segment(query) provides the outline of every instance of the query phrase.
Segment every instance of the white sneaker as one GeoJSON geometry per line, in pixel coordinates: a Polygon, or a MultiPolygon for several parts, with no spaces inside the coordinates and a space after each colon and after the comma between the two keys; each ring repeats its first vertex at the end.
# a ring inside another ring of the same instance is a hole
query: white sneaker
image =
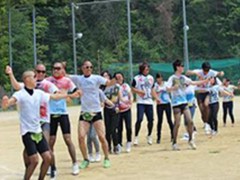
{"type": "Polygon", "coordinates": [[[151,136],[147,136],[147,143],[150,145],[152,145],[152,137],[151,136]]]}
{"type": "Polygon", "coordinates": [[[205,123],[205,133],[206,135],[210,135],[211,133],[211,128],[209,124],[207,123],[205,123]]]}
{"type": "Polygon", "coordinates": [[[188,133],[184,133],[181,139],[181,140],[185,141],[189,141],[189,134],[188,133]]]}
{"type": "Polygon", "coordinates": [[[92,154],[89,154],[88,157],[90,163],[91,161],[91,163],[95,162],[95,159],[92,154]]]}
{"type": "Polygon", "coordinates": [[[212,137],[213,136],[217,135],[217,131],[213,130],[211,132],[212,137]]]}
{"type": "Polygon", "coordinates": [[[74,175],[78,175],[79,173],[79,168],[78,163],[73,163],[72,168],[72,174],[74,175]]]}
{"type": "Polygon", "coordinates": [[[119,143],[118,146],[118,150],[120,154],[122,151],[122,147],[119,143]]]}
{"type": "Polygon", "coordinates": [[[190,147],[192,148],[190,149],[196,150],[197,148],[195,142],[192,140],[188,142],[190,147]]]}
{"type": "Polygon", "coordinates": [[[46,174],[47,175],[49,176],[51,173],[51,167],[50,165],[46,174]]]}
{"type": "Polygon", "coordinates": [[[101,156],[100,152],[96,152],[95,160],[96,162],[100,162],[101,160],[101,156]]]}
{"type": "Polygon", "coordinates": [[[139,142],[137,135],[134,140],[134,145],[137,146],[139,142]]]}
{"type": "Polygon", "coordinates": [[[180,150],[177,144],[176,143],[172,145],[172,149],[175,151],[179,151],[180,150]]]}
{"type": "Polygon", "coordinates": [[[131,150],[131,142],[127,142],[126,145],[126,151],[128,154],[131,150]]]}

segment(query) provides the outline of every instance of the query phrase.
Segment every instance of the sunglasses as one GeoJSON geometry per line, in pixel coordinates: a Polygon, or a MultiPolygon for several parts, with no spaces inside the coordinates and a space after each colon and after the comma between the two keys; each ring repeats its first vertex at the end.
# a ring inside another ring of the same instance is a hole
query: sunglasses
{"type": "Polygon", "coordinates": [[[36,70],[37,73],[40,73],[45,74],[47,72],[44,70],[36,70]]]}
{"type": "Polygon", "coordinates": [[[57,71],[61,70],[61,67],[53,67],[53,70],[59,70],[57,71]]]}
{"type": "Polygon", "coordinates": [[[85,69],[93,69],[93,66],[85,66],[85,69]]]}

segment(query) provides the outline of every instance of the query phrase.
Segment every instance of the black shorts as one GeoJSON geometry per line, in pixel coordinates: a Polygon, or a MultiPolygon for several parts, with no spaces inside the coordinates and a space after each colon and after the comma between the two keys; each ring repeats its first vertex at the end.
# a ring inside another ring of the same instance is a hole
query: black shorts
{"type": "Polygon", "coordinates": [[[58,128],[58,125],[59,123],[62,131],[62,134],[70,134],[71,132],[70,125],[69,116],[66,114],[62,115],[51,115],[50,118],[50,136],[56,136],[58,128]]]}
{"type": "Polygon", "coordinates": [[[202,93],[198,93],[197,96],[197,101],[200,103],[204,103],[204,102],[206,98],[209,94],[209,92],[206,92],[202,93]]]}
{"type": "Polygon", "coordinates": [[[38,151],[41,154],[47,151],[49,151],[49,147],[47,142],[43,134],[41,133],[43,132],[39,133],[41,136],[41,140],[39,142],[35,141],[32,137],[33,134],[34,136],[34,133],[31,133],[30,132],[26,133],[26,134],[22,136],[22,140],[28,156],[30,156],[36,154],[38,151]]]}
{"type": "Polygon", "coordinates": [[[101,112],[97,112],[91,119],[92,120],[88,120],[84,119],[83,114],[82,116],[82,112],[79,118],[79,121],[85,121],[91,123],[93,123],[99,120],[102,120],[102,113],[101,112]]]}
{"type": "Polygon", "coordinates": [[[188,105],[189,104],[182,104],[180,105],[174,106],[173,109],[173,113],[175,114],[179,113],[183,114],[184,111],[189,108],[188,105]]]}

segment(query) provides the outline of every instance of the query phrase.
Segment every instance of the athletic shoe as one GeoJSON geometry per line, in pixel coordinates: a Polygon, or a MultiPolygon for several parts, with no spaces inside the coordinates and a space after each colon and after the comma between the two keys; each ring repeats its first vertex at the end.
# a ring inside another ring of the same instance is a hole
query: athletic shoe
{"type": "Polygon", "coordinates": [[[101,160],[101,156],[100,152],[96,152],[96,157],[95,158],[96,162],[100,162],[101,160]]]}
{"type": "Polygon", "coordinates": [[[189,134],[188,133],[184,133],[181,139],[181,140],[185,141],[189,141],[189,134]]]}
{"type": "Polygon", "coordinates": [[[189,141],[188,143],[191,148],[191,149],[196,150],[197,146],[196,148],[196,145],[193,140],[189,141]]]}
{"type": "Polygon", "coordinates": [[[80,169],[84,169],[88,167],[89,163],[89,160],[83,160],[79,167],[80,169]]]}
{"type": "Polygon", "coordinates": [[[205,133],[206,135],[210,135],[211,133],[211,128],[209,124],[207,123],[205,123],[205,133]]]}
{"type": "Polygon", "coordinates": [[[120,154],[119,148],[118,144],[117,146],[115,146],[113,150],[114,154],[120,154]]]}
{"type": "Polygon", "coordinates": [[[51,168],[50,178],[51,180],[55,180],[56,178],[57,173],[56,169],[51,168]]]}
{"type": "Polygon", "coordinates": [[[128,154],[131,150],[131,142],[127,142],[126,145],[126,152],[128,152],[128,154]]]}
{"type": "Polygon", "coordinates": [[[89,154],[88,156],[89,162],[93,163],[94,161],[95,163],[95,160],[92,154],[89,154]]]}
{"type": "Polygon", "coordinates": [[[159,144],[160,144],[160,139],[157,139],[156,143],[159,144]]]}
{"type": "Polygon", "coordinates": [[[213,136],[217,135],[217,131],[213,130],[211,132],[212,137],[213,136]]]}
{"type": "Polygon", "coordinates": [[[118,144],[118,150],[120,154],[122,152],[122,148],[121,144],[118,144]]]}
{"type": "Polygon", "coordinates": [[[51,167],[50,165],[46,174],[47,175],[49,176],[51,173],[51,167]]]}
{"type": "Polygon", "coordinates": [[[105,168],[109,168],[111,166],[110,161],[109,159],[105,159],[103,163],[103,167],[105,168]]]}
{"type": "Polygon", "coordinates": [[[74,175],[78,175],[79,173],[79,168],[77,163],[73,163],[72,168],[72,174],[74,175]]]}
{"type": "Polygon", "coordinates": [[[136,147],[138,145],[139,141],[137,136],[135,136],[134,143],[133,143],[136,147]]]}
{"type": "Polygon", "coordinates": [[[175,151],[179,151],[180,150],[177,144],[176,143],[172,145],[172,149],[175,151]]]}
{"type": "Polygon", "coordinates": [[[150,145],[152,145],[152,137],[151,136],[147,136],[147,143],[150,145]]]}

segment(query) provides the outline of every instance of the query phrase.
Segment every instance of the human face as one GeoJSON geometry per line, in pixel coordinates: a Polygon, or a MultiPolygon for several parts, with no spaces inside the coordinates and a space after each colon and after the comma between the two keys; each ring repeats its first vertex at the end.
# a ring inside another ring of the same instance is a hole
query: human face
{"type": "Polygon", "coordinates": [[[55,63],[52,68],[52,73],[54,77],[59,77],[63,75],[63,67],[61,63],[55,63]]]}
{"type": "Polygon", "coordinates": [[[28,71],[30,72],[26,73],[23,80],[26,87],[30,89],[34,89],[36,86],[36,76],[34,72],[32,71],[28,71]]]}
{"type": "Polygon", "coordinates": [[[183,73],[184,71],[184,65],[182,64],[178,66],[177,65],[177,70],[179,73],[183,73]]]}
{"type": "Polygon", "coordinates": [[[82,67],[82,71],[84,75],[88,76],[92,74],[93,67],[91,62],[90,61],[86,61],[83,65],[82,67]]]}
{"type": "Polygon", "coordinates": [[[158,84],[161,84],[163,79],[161,78],[163,77],[160,77],[156,79],[158,84]]]}
{"type": "Polygon", "coordinates": [[[121,85],[122,84],[123,84],[124,79],[122,75],[123,74],[118,73],[120,74],[116,74],[117,78],[117,83],[121,85]]]}
{"type": "Polygon", "coordinates": [[[40,64],[38,65],[37,65],[35,70],[36,72],[36,79],[41,81],[42,80],[46,77],[46,69],[44,65],[40,64]]]}
{"type": "Polygon", "coordinates": [[[106,71],[103,75],[103,77],[109,80],[110,80],[110,77],[108,73],[106,71]]]}
{"type": "Polygon", "coordinates": [[[148,75],[150,70],[150,67],[148,66],[146,66],[143,71],[143,75],[148,75]]]}

